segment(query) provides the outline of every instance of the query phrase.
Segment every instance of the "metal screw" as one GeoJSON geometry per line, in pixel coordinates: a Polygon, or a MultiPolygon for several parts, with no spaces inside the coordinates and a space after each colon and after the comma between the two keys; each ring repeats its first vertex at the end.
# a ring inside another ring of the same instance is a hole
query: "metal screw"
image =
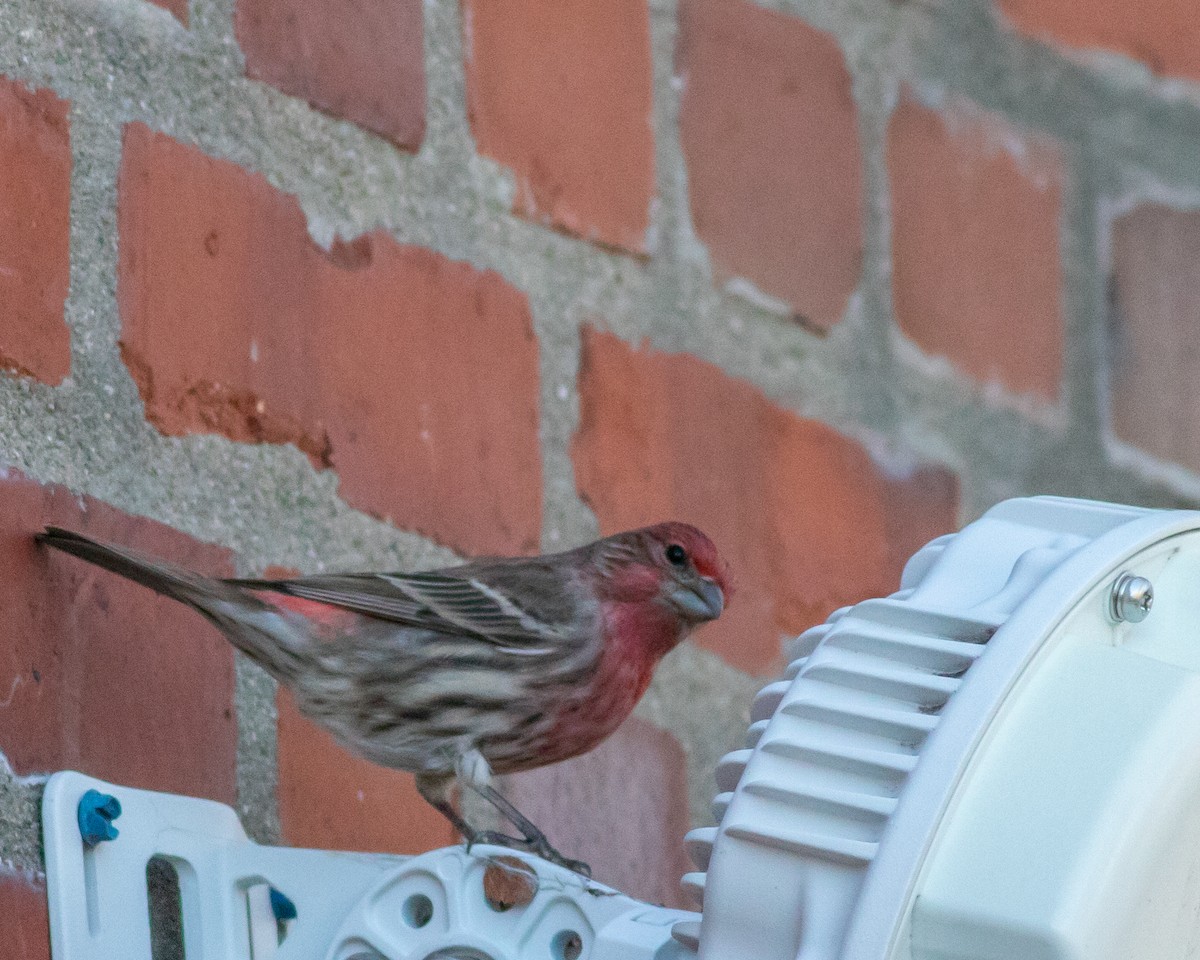
{"type": "Polygon", "coordinates": [[[1126,571],[1119,576],[1112,589],[1110,596],[1110,616],[1117,622],[1139,623],[1145,620],[1149,614],[1153,603],[1153,586],[1149,580],[1126,571]]]}

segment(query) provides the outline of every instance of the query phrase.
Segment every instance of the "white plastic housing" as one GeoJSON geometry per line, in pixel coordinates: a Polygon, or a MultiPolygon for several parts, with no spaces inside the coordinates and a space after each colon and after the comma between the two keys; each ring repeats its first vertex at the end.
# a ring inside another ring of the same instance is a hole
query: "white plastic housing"
{"type": "Polygon", "coordinates": [[[496,847],[449,847],[412,858],[262,846],[248,840],[233,809],[216,802],[115,786],[71,771],[51,776],[42,802],[53,960],[151,960],[147,863],[153,857],[167,857],[179,876],[184,951],[188,960],[575,960],[677,960],[694,955],[671,937],[672,926],[696,915],[647,905],[546,862],[496,847]],[[500,913],[487,904],[482,887],[483,872],[492,855],[520,856],[538,873],[538,891],[532,902],[500,913]],[[116,797],[121,805],[117,839],[85,847],[75,817],[80,798],[91,788],[116,797]],[[283,893],[297,908],[281,944],[269,896],[271,886],[283,893]]]}
{"type": "Polygon", "coordinates": [[[897,944],[895,958],[1074,960],[1165,960],[1200,956],[1200,531],[1169,537],[1131,557],[1125,564],[1154,584],[1154,606],[1145,623],[1116,623],[1107,614],[1112,577],[1098,581],[1064,621],[1054,628],[1005,699],[968,764],[918,881],[907,944],[897,944]]]}
{"type": "Polygon", "coordinates": [[[718,773],[720,827],[692,832],[689,845],[701,871],[685,882],[703,898],[700,960],[1112,960],[1200,957],[1200,553],[1200,513],[1149,511],[1084,501],[1038,498],[1005,502],[960,533],[934,542],[910,559],[899,594],[844,609],[798,639],[785,681],[767,686],[756,705],[746,749],[727,756],[718,773]],[[1154,607],[1144,623],[1116,622],[1109,613],[1113,583],[1127,569],[1154,582],[1154,607]]]}

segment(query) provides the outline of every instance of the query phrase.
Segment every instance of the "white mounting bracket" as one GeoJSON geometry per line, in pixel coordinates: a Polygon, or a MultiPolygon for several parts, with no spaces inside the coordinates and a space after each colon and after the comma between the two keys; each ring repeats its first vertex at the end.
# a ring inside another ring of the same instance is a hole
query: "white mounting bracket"
{"type": "Polygon", "coordinates": [[[153,960],[147,868],[153,859],[168,861],[178,877],[183,952],[188,960],[543,960],[684,960],[695,955],[670,936],[675,922],[698,920],[697,914],[647,905],[537,858],[499,847],[445,848],[415,857],[295,849],[260,845],[248,839],[233,809],[217,802],[115,786],[74,772],[61,772],[48,779],[42,809],[53,960],[153,960]],[[491,856],[517,856],[537,874],[537,891],[530,903],[500,912],[488,904],[481,883],[491,856]],[[96,791],[119,802],[118,837],[87,844],[81,835],[79,805],[88,791],[96,791]]]}

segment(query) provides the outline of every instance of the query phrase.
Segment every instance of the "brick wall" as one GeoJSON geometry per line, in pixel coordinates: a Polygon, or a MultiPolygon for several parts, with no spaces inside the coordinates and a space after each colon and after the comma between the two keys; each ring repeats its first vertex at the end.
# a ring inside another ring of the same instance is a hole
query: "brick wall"
{"type": "Polygon", "coordinates": [[[31,546],[30,534],[49,521],[135,544],[208,571],[410,569],[486,552],[533,553],[668,516],[704,525],[731,559],[740,589],[726,617],[669,657],[636,717],[595,754],[505,784],[565,848],[635,895],[676,904],[686,825],[706,820],[715,760],[743,736],[751,691],[781,664],[779,641],[856,599],[889,592],[913,549],[1007,496],[1043,491],[1169,506],[1200,501],[1199,357],[1191,327],[1200,305],[1200,68],[1191,5],[1180,0],[558,0],[362,0],[353,12],[315,0],[6,0],[0,9],[0,591],[0,953],[46,960],[45,905],[36,820],[40,778],[65,766],[135,785],[235,802],[258,839],[412,853],[453,840],[403,776],[348,757],[194,614],[31,546]]]}

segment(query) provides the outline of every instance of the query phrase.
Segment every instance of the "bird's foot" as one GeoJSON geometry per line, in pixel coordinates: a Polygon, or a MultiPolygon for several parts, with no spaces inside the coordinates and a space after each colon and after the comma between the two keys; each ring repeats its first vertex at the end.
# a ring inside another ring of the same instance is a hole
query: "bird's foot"
{"type": "Polygon", "coordinates": [[[565,857],[547,843],[545,848],[537,851],[538,856],[579,875],[588,880],[592,879],[592,871],[590,865],[583,861],[565,857]]]}
{"type": "Polygon", "coordinates": [[[528,841],[524,839],[510,836],[497,831],[475,831],[466,836],[465,843],[466,849],[469,854],[472,847],[478,844],[502,846],[528,852],[535,852],[528,841]]]}
{"type": "Polygon", "coordinates": [[[543,859],[581,875],[587,879],[591,878],[591,867],[585,862],[565,857],[554,848],[543,834],[538,834],[532,837],[514,837],[495,831],[477,831],[468,838],[466,844],[468,853],[474,844],[488,844],[507,847],[531,853],[543,859]]]}

